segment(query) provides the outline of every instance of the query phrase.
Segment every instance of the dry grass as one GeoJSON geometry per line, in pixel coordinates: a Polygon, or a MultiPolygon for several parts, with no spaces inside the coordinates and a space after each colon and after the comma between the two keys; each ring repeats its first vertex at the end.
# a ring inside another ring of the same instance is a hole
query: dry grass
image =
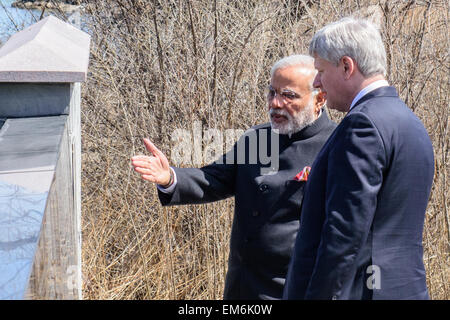
{"type": "MultiPolygon", "coordinates": [[[[433,141],[436,159],[436,174],[427,213],[424,235],[424,253],[429,291],[433,299],[450,299],[449,258],[449,85],[448,1],[388,1],[386,5],[377,1],[225,1],[215,0],[145,1],[92,1],[88,9],[93,16],[90,27],[93,36],[89,77],[83,88],[82,113],[83,167],[82,186],[84,299],[221,299],[227,265],[229,234],[232,221],[234,204],[232,199],[205,205],[161,208],[154,188],[132,172],[129,159],[134,154],[145,153],[141,138],[149,136],[168,156],[173,145],[170,134],[177,128],[192,130],[193,121],[201,121],[203,128],[245,129],[255,124],[267,121],[264,88],[268,84],[270,67],[279,58],[289,54],[306,52],[309,40],[316,30],[325,24],[361,9],[363,16],[369,4],[381,8],[379,17],[389,57],[389,81],[398,88],[401,96],[423,121],[433,141]]],[[[342,116],[332,112],[332,117],[338,121],[342,116]]]]}

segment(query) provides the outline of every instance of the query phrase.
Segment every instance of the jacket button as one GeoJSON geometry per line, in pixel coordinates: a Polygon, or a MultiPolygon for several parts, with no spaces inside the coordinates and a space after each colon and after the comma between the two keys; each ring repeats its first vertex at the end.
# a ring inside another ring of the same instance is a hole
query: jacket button
{"type": "Polygon", "coordinates": [[[256,210],[255,209],[252,213],[252,216],[255,217],[259,216],[259,212],[256,210]]]}
{"type": "Polygon", "coordinates": [[[268,185],[266,184],[262,184],[259,186],[259,190],[262,192],[266,191],[268,189],[268,185]]]}

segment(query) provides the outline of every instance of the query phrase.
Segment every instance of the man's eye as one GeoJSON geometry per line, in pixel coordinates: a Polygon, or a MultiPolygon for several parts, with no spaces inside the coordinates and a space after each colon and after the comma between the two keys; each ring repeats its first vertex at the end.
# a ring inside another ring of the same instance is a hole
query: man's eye
{"type": "Polygon", "coordinates": [[[274,97],[275,95],[275,90],[272,89],[268,91],[270,92],[268,93],[270,97],[274,97]]]}
{"type": "Polygon", "coordinates": [[[282,96],[287,99],[292,100],[296,98],[296,94],[295,94],[291,92],[284,92],[283,91],[282,96]]]}

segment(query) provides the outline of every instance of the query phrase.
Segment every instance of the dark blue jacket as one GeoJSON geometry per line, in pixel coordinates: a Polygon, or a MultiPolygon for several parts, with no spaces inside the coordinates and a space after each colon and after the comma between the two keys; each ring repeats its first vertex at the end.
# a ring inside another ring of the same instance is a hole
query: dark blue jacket
{"type": "Polygon", "coordinates": [[[355,105],[338,126],[320,152],[312,167],[310,177],[305,187],[299,232],[296,241],[284,291],[284,298],[291,299],[428,299],[423,259],[422,236],[425,213],[434,175],[434,159],[431,141],[422,123],[401,100],[393,87],[382,87],[367,94],[355,105]]]}

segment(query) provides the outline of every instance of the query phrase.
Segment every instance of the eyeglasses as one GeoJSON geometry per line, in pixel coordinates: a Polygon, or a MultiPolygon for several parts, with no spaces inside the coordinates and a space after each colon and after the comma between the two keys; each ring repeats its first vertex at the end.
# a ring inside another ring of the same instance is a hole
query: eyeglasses
{"type": "Polygon", "coordinates": [[[277,95],[281,96],[281,97],[284,101],[291,102],[301,97],[300,95],[293,91],[288,89],[283,89],[279,92],[271,86],[269,85],[267,89],[267,99],[269,100],[273,100],[276,96],[277,95]]]}

